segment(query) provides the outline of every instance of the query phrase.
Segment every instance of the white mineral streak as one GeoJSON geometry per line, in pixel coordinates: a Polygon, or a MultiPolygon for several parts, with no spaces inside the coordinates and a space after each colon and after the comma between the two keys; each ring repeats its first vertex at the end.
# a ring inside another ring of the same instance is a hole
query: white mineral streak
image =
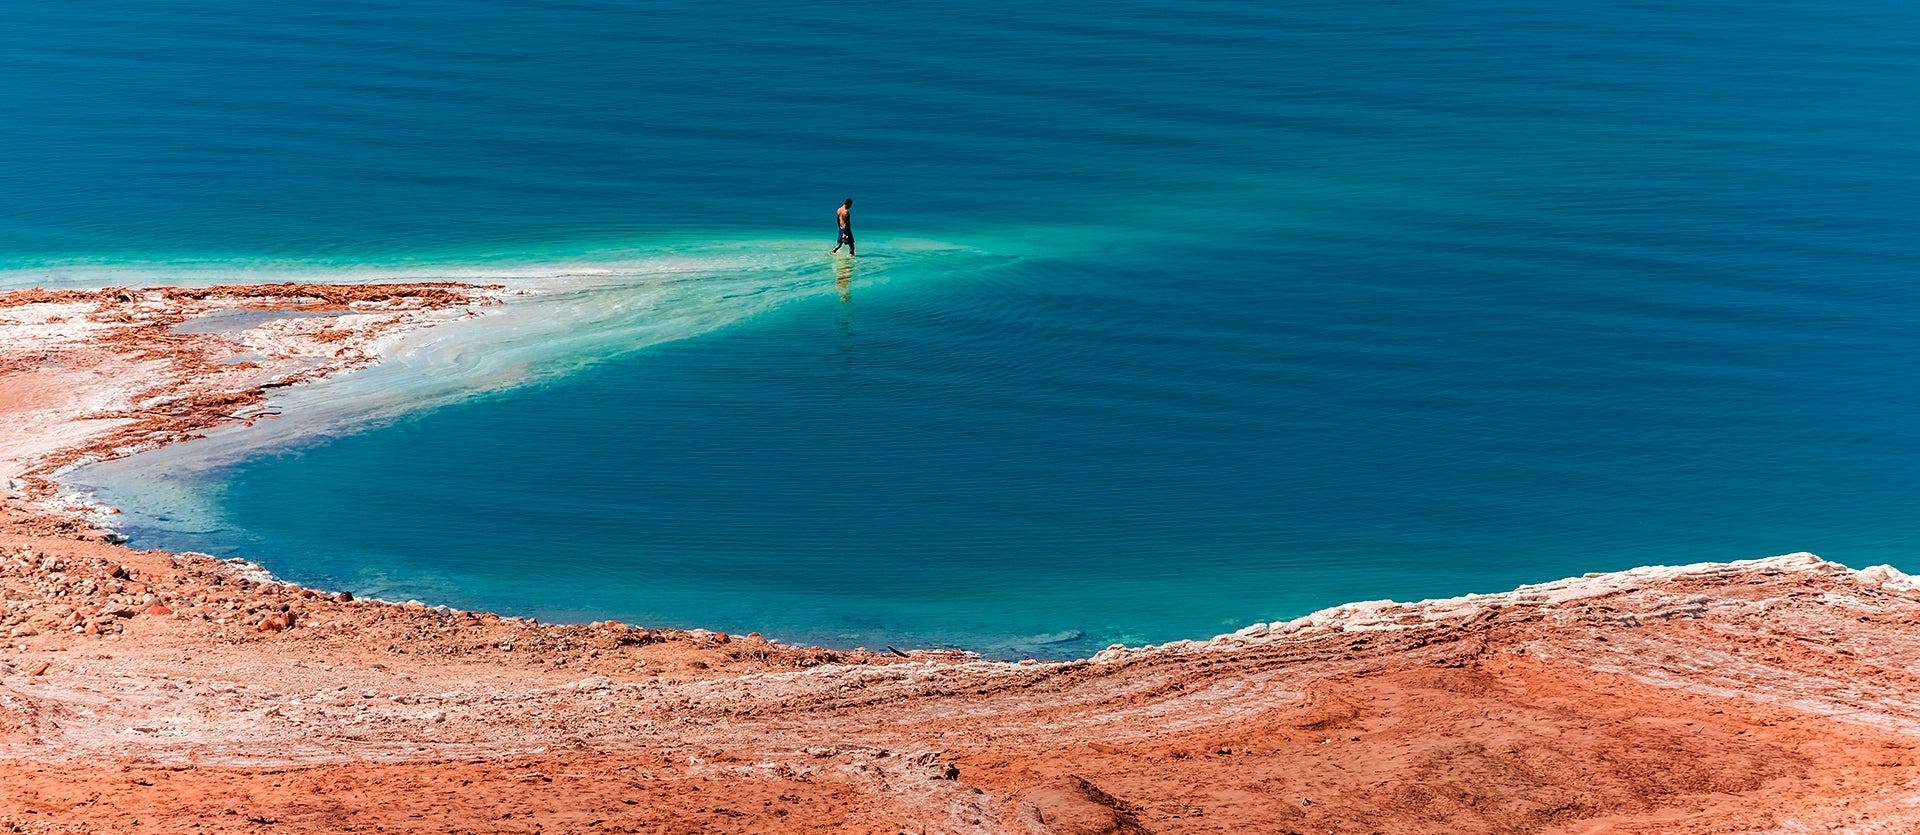
{"type": "MultiPolygon", "coordinates": [[[[1385,600],[1354,602],[1324,609],[1292,620],[1253,624],[1207,640],[1186,640],[1134,648],[1115,645],[1095,654],[1091,660],[1110,664],[1149,653],[1210,651],[1239,648],[1324,633],[1394,631],[1423,627],[1442,622],[1458,622],[1507,607],[1555,607],[1634,592],[1649,584],[1747,574],[1810,573],[1847,576],[1864,585],[1900,592],[1920,592],[1920,581],[1885,564],[1856,571],[1804,551],[1775,557],[1719,563],[1707,562],[1676,566],[1643,566],[1618,572],[1589,574],[1540,584],[1520,586],[1513,591],[1410,602],[1385,600]]],[[[1668,612],[1650,611],[1639,615],[1658,617],[1668,612]]]]}
{"type": "MultiPolygon", "coordinates": [[[[169,299],[153,291],[127,291],[131,300],[36,302],[0,308],[0,373],[16,382],[0,398],[0,411],[8,416],[7,432],[0,432],[0,495],[23,495],[29,473],[57,477],[81,465],[157,447],[178,439],[173,432],[157,431],[148,437],[118,439],[115,448],[93,450],[50,470],[43,467],[54,455],[93,448],[138,420],[129,415],[164,409],[185,395],[210,392],[245,392],[261,386],[297,384],[373,365],[408,334],[439,323],[475,316],[504,291],[474,289],[471,305],[431,308],[410,300],[350,303],[350,312],[314,313],[296,309],[270,309],[286,299],[223,298],[169,299]],[[150,345],[114,344],[115,335],[129,328],[175,321],[184,315],[186,325],[203,320],[207,327],[160,337],[165,343],[150,345]],[[211,370],[189,371],[156,353],[142,358],[142,348],[164,349],[188,344],[218,365],[211,370]],[[223,327],[237,313],[241,324],[223,327]],[[97,361],[114,354],[114,363],[97,361]]],[[[99,525],[111,510],[93,505],[84,493],[61,487],[35,502],[44,511],[79,515],[99,525]]],[[[237,411],[228,417],[243,421],[262,413],[257,409],[237,411]]]]}

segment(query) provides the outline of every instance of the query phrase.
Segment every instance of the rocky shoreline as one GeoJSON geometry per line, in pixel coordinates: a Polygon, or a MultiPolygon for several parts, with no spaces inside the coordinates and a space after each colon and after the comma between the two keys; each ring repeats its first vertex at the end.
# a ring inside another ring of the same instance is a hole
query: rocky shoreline
{"type": "Polygon", "coordinates": [[[53,478],[79,459],[119,455],[258,417],[267,390],[377,361],[381,340],[495,304],[498,289],[438,284],[127,290],[0,294],[0,418],[23,430],[0,443],[11,492],[0,508],[0,830],[17,832],[332,831],[547,832],[1909,832],[1920,810],[1920,583],[1887,567],[1855,571],[1808,555],[1604,574],[1443,601],[1353,604],[1204,641],[1110,650],[1071,663],[991,663],[960,653],[879,653],[785,646],[753,636],[599,624],[558,626],[476,612],[364,600],[279,583],[242,563],[121,547],[53,478]],[[247,324],[223,330],[178,327],[210,313],[247,324]],[[297,310],[289,319],[222,312],[297,310]]]}

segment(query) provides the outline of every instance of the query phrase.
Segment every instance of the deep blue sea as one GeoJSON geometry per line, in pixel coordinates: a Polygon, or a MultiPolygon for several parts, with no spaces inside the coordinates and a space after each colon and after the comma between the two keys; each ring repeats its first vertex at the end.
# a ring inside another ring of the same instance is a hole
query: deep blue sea
{"type": "Polygon", "coordinates": [[[1920,562],[1920,3],[1476,2],[727,3],[447,0],[292,2],[29,0],[0,6],[0,287],[403,277],[488,278],[533,292],[469,326],[435,330],[377,369],[288,393],[278,422],[75,474],[125,511],[134,544],[251,557],[289,581],[552,619],[714,628],[839,645],[960,646],[997,656],[1086,654],[1110,643],[1196,638],[1360,599],[1450,596],[1644,564],[1729,560],[1808,550],[1852,565],[1920,562]],[[858,258],[832,256],[834,208],[853,197],[858,258]]]}

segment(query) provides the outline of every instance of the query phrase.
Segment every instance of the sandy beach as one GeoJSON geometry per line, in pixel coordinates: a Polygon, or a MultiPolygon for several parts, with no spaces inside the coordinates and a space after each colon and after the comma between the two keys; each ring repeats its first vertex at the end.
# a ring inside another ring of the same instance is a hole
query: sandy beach
{"type": "Polygon", "coordinates": [[[65,489],[58,477],[77,463],[129,454],[273,416],[272,392],[372,365],[398,336],[514,303],[497,287],[424,283],[34,291],[0,294],[0,617],[0,827],[16,832],[1330,832],[1905,832],[1920,816],[1920,583],[1888,567],[1854,570],[1809,555],[1590,575],[1504,593],[1416,603],[1358,603],[1201,641],[1109,650],[1069,663],[990,663],[960,652],[879,652],[787,646],[760,637],[606,622],[559,625],[284,585],[245,562],[125,548],[110,530],[113,512],[65,489]]]}

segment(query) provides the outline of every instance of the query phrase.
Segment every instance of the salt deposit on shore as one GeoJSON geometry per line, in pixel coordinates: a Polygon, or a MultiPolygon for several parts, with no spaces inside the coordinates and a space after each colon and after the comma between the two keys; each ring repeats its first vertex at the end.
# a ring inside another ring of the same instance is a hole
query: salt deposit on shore
{"type": "Polygon", "coordinates": [[[1358,603],[1205,641],[1111,650],[1075,662],[1004,664],[948,653],[893,654],[783,646],[760,638],[609,623],[560,626],[413,604],[383,603],[279,584],[234,562],[117,547],[53,480],[62,468],[261,418],[268,391],[374,363],[386,338],[485,310],[498,291],[466,285],[418,284],[0,294],[0,423],[0,469],[11,489],[0,507],[0,826],[13,831],[630,831],[1113,832],[1910,831],[1920,807],[1920,588],[1892,568],[1856,571],[1803,554],[1739,563],[1639,569],[1429,603],[1358,603]]]}
{"type": "Polygon", "coordinates": [[[17,430],[0,443],[0,474],[13,491],[54,511],[62,508],[54,477],[78,462],[123,456],[187,438],[221,424],[258,420],[270,391],[373,365],[394,336],[455,318],[471,317],[499,299],[498,287],[440,284],[277,285],[85,290],[24,290],[0,294],[0,404],[17,430]]]}

